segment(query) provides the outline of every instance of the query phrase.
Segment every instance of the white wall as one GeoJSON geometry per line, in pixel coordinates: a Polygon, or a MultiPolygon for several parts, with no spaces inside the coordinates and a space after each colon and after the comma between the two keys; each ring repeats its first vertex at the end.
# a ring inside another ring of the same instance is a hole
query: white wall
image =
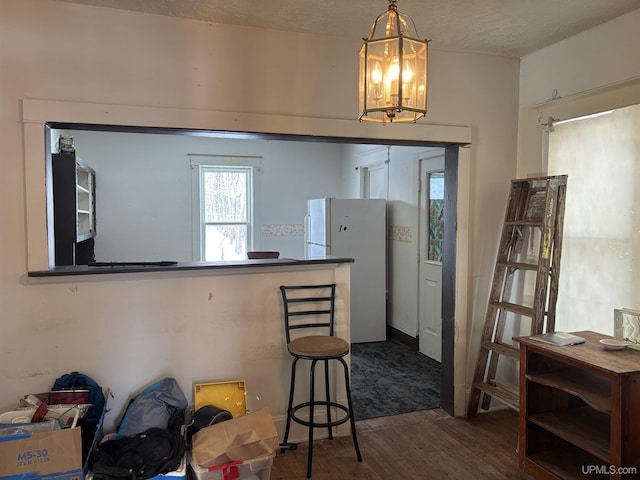
{"type": "MultiPolygon", "coordinates": [[[[636,47],[640,42],[640,9],[613,20],[526,56],[521,59],[520,74],[517,172],[519,178],[548,174],[547,163],[548,134],[546,124],[550,115],[555,119],[566,119],[619,107],[640,103],[640,65],[636,47]]],[[[562,289],[562,285],[570,284],[584,273],[562,267],[560,277],[559,302],[575,300],[563,298],[568,293],[562,289]]],[[[590,319],[581,324],[579,319],[568,320],[557,318],[557,328],[594,328],[598,324],[590,319]]],[[[609,316],[597,330],[603,333],[610,333],[609,316]]],[[[567,187],[568,196],[576,180],[569,177],[567,187]]],[[[518,373],[511,369],[506,375],[518,373]]],[[[606,292],[609,286],[600,292],[606,292]]]]}
{"type": "MultiPolygon", "coordinates": [[[[341,195],[341,153],[343,146],[336,143],[214,138],[180,135],[77,131],[72,132],[77,154],[96,170],[98,233],[96,239],[96,260],[101,261],[136,261],[169,260],[188,262],[199,259],[192,253],[192,186],[193,170],[189,163],[203,161],[201,155],[243,155],[254,165],[255,225],[253,250],[280,250],[281,257],[304,258],[304,237],[300,232],[306,212],[306,201],[310,198],[341,195]],[[191,161],[188,154],[196,154],[191,161]]],[[[207,157],[209,162],[215,162],[215,158],[207,157]]]]}
{"type": "MultiPolygon", "coordinates": [[[[357,178],[359,170],[365,167],[386,169],[388,182],[386,197],[387,203],[388,257],[388,325],[409,336],[415,338],[419,330],[418,307],[418,265],[417,256],[419,249],[419,157],[425,152],[434,150],[430,147],[391,146],[390,150],[386,146],[374,145],[349,146],[344,153],[345,163],[343,169],[345,175],[357,178]]],[[[355,195],[357,191],[349,192],[355,195]]]]}
{"type": "Polygon", "coordinates": [[[552,99],[554,89],[559,97],[565,97],[607,85],[615,84],[628,79],[640,77],[640,64],[638,57],[637,47],[640,34],[638,27],[640,23],[640,8],[627,14],[526,56],[522,58],[520,81],[520,108],[552,99]]]}
{"type": "Polygon", "coordinates": [[[390,313],[393,327],[406,334],[415,338],[419,332],[418,317],[418,266],[417,256],[419,249],[419,176],[418,153],[426,148],[410,147],[392,147],[390,151],[389,174],[389,246],[390,268],[389,288],[391,292],[390,303],[390,313]]]}
{"type": "MultiPolygon", "coordinates": [[[[636,46],[640,41],[640,9],[522,58],[520,88],[520,123],[518,149],[518,171],[520,176],[536,173],[547,174],[546,156],[549,136],[546,127],[539,125],[547,122],[549,116],[558,119],[574,118],[582,115],[640,103],[640,66],[636,46]],[[557,99],[551,100],[553,90],[557,91],[557,99]]],[[[592,329],[611,335],[613,312],[603,317],[602,309],[596,318],[580,320],[585,315],[577,314],[578,318],[566,319],[561,317],[567,304],[576,303],[575,298],[566,296],[581,290],[579,278],[586,274],[567,263],[563,254],[558,301],[559,307],[557,325],[559,329],[592,329]]],[[[606,296],[599,303],[607,304],[624,293],[629,286],[612,287],[622,291],[607,293],[611,288],[600,289],[600,295],[606,296]]],[[[572,189],[585,187],[585,180],[575,175],[568,177],[567,198],[569,202],[572,189]]],[[[619,155],[610,149],[611,164],[606,167],[607,177],[602,177],[603,183],[614,174],[619,155]]],[[[616,141],[602,127],[591,132],[601,136],[603,142],[616,141]]],[[[592,252],[597,250],[599,242],[595,237],[587,240],[592,252]]],[[[569,237],[566,249],[576,247],[576,239],[569,237]]],[[[577,250],[566,254],[579,257],[585,254],[585,250],[577,250]]],[[[576,174],[587,174],[576,169],[576,174]]],[[[591,178],[593,182],[599,183],[597,178],[591,178]]],[[[557,167],[552,173],[559,173],[557,167]]],[[[595,192],[592,187],[589,196],[595,192]]]]}
{"type": "MultiPolygon", "coordinates": [[[[25,392],[44,389],[60,374],[79,368],[111,386],[118,396],[127,396],[133,386],[142,384],[155,372],[176,373],[184,386],[193,380],[189,365],[208,360],[193,352],[177,358],[167,354],[173,338],[172,317],[196,323],[215,314],[196,302],[178,300],[194,289],[206,289],[207,277],[183,283],[164,278],[114,284],[106,279],[79,286],[77,279],[54,285],[26,285],[25,274],[30,260],[42,265],[41,255],[27,259],[26,241],[43,238],[44,220],[27,214],[26,206],[43,203],[37,174],[43,167],[23,160],[41,147],[41,139],[23,137],[20,121],[20,99],[41,99],[143,107],[156,107],[202,113],[199,122],[207,123],[206,110],[221,112],[212,128],[276,131],[286,124],[292,133],[313,131],[318,118],[340,126],[340,134],[356,138],[422,138],[435,140],[446,128],[471,127],[469,204],[459,206],[469,221],[469,250],[460,253],[469,258],[469,291],[461,290],[459,304],[469,308],[459,314],[457,348],[465,350],[469,335],[475,336],[481,327],[509,180],[515,172],[518,60],[494,56],[437,51],[437,39],[433,39],[430,62],[430,112],[420,125],[377,125],[357,123],[357,53],[362,32],[354,32],[354,39],[339,39],[235,27],[41,0],[8,0],[0,3],[0,144],[4,147],[0,162],[0,222],[3,226],[0,249],[0,302],[2,306],[3,334],[0,338],[0,406],[10,406],[25,392]],[[136,354],[155,369],[140,366],[126,371],[111,364],[106,356],[95,357],[87,344],[99,344],[104,352],[118,356],[124,334],[130,343],[145,347],[136,354]],[[473,318],[474,329],[468,328],[466,317],[473,318]],[[279,115],[275,117],[257,117],[249,114],[279,115]],[[298,117],[294,126],[285,119],[298,117]],[[150,319],[146,328],[139,319],[150,319]]],[[[224,344],[217,353],[222,356],[236,355],[232,345],[224,344]]],[[[456,372],[457,389],[465,385],[464,367],[456,372]]],[[[159,119],[152,118],[153,110],[145,110],[151,124],[159,119]]],[[[26,124],[24,129],[33,132],[37,126],[26,124]]],[[[105,111],[100,118],[108,119],[111,112],[105,111]]]]}
{"type": "Polygon", "coordinates": [[[548,114],[554,115],[561,110],[573,112],[568,118],[640,102],[640,95],[635,87],[631,92],[626,86],[640,84],[640,64],[636,47],[640,41],[640,9],[533,53],[522,58],[520,73],[518,152],[518,176],[545,173],[546,165],[543,160],[544,131],[538,124],[546,122],[548,114]],[[558,98],[554,101],[554,92],[558,98]]]}

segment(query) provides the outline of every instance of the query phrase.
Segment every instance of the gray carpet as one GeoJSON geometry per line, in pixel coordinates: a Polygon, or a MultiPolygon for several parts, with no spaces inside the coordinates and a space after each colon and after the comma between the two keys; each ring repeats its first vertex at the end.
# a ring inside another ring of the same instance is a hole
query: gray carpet
{"type": "Polygon", "coordinates": [[[351,389],[355,420],[360,420],[436,408],[440,407],[440,363],[433,360],[397,342],[391,341],[381,342],[352,344],[351,359],[351,389]]]}

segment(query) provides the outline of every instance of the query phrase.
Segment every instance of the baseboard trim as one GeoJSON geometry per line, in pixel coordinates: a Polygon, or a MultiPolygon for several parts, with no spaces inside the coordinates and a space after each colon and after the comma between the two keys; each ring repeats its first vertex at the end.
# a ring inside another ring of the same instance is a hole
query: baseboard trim
{"type": "Polygon", "coordinates": [[[408,347],[414,351],[419,351],[419,341],[418,337],[413,337],[391,326],[387,326],[387,338],[398,342],[408,347]]]}

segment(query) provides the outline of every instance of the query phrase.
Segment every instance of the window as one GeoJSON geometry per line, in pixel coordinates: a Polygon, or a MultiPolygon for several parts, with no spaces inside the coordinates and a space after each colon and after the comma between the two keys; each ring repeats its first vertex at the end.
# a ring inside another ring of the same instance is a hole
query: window
{"type": "Polygon", "coordinates": [[[252,224],[252,167],[206,166],[200,166],[200,212],[201,258],[206,261],[243,260],[251,244],[252,224]]]}
{"type": "Polygon", "coordinates": [[[444,217],[444,172],[431,172],[429,175],[429,211],[428,226],[429,230],[428,239],[428,259],[434,261],[442,262],[443,257],[444,217]]]}
{"type": "Polygon", "coordinates": [[[638,184],[640,180],[640,171],[637,160],[640,153],[640,104],[618,109],[605,115],[575,118],[567,122],[554,122],[554,131],[549,134],[549,175],[568,174],[564,217],[562,251],[556,311],[556,329],[566,331],[591,330],[614,335],[614,310],[621,308],[638,309],[639,302],[640,273],[638,255],[638,233],[640,229],[638,184]]]}

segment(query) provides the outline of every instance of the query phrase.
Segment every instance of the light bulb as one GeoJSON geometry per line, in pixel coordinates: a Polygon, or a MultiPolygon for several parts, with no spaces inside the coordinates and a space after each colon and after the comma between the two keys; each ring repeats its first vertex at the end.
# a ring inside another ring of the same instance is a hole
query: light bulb
{"type": "Polygon", "coordinates": [[[394,83],[392,82],[397,82],[399,78],[399,65],[396,58],[394,61],[389,67],[385,79],[386,84],[390,86],[394,83]]]}
{"type": "Polygon", "coordinates": [[[412,80],[413,74],[413,73],[408,62],[405,62],[402,75],[403,83],[408,83],[412,80]]]}
{"type": "Polygon", "coordinates": [[[377,85],[381,83],[382,79],[382,71],[379,62],[375,62],[374,68],[371,73],[371,79],[373,83],[373,84],[377,85]]]}

